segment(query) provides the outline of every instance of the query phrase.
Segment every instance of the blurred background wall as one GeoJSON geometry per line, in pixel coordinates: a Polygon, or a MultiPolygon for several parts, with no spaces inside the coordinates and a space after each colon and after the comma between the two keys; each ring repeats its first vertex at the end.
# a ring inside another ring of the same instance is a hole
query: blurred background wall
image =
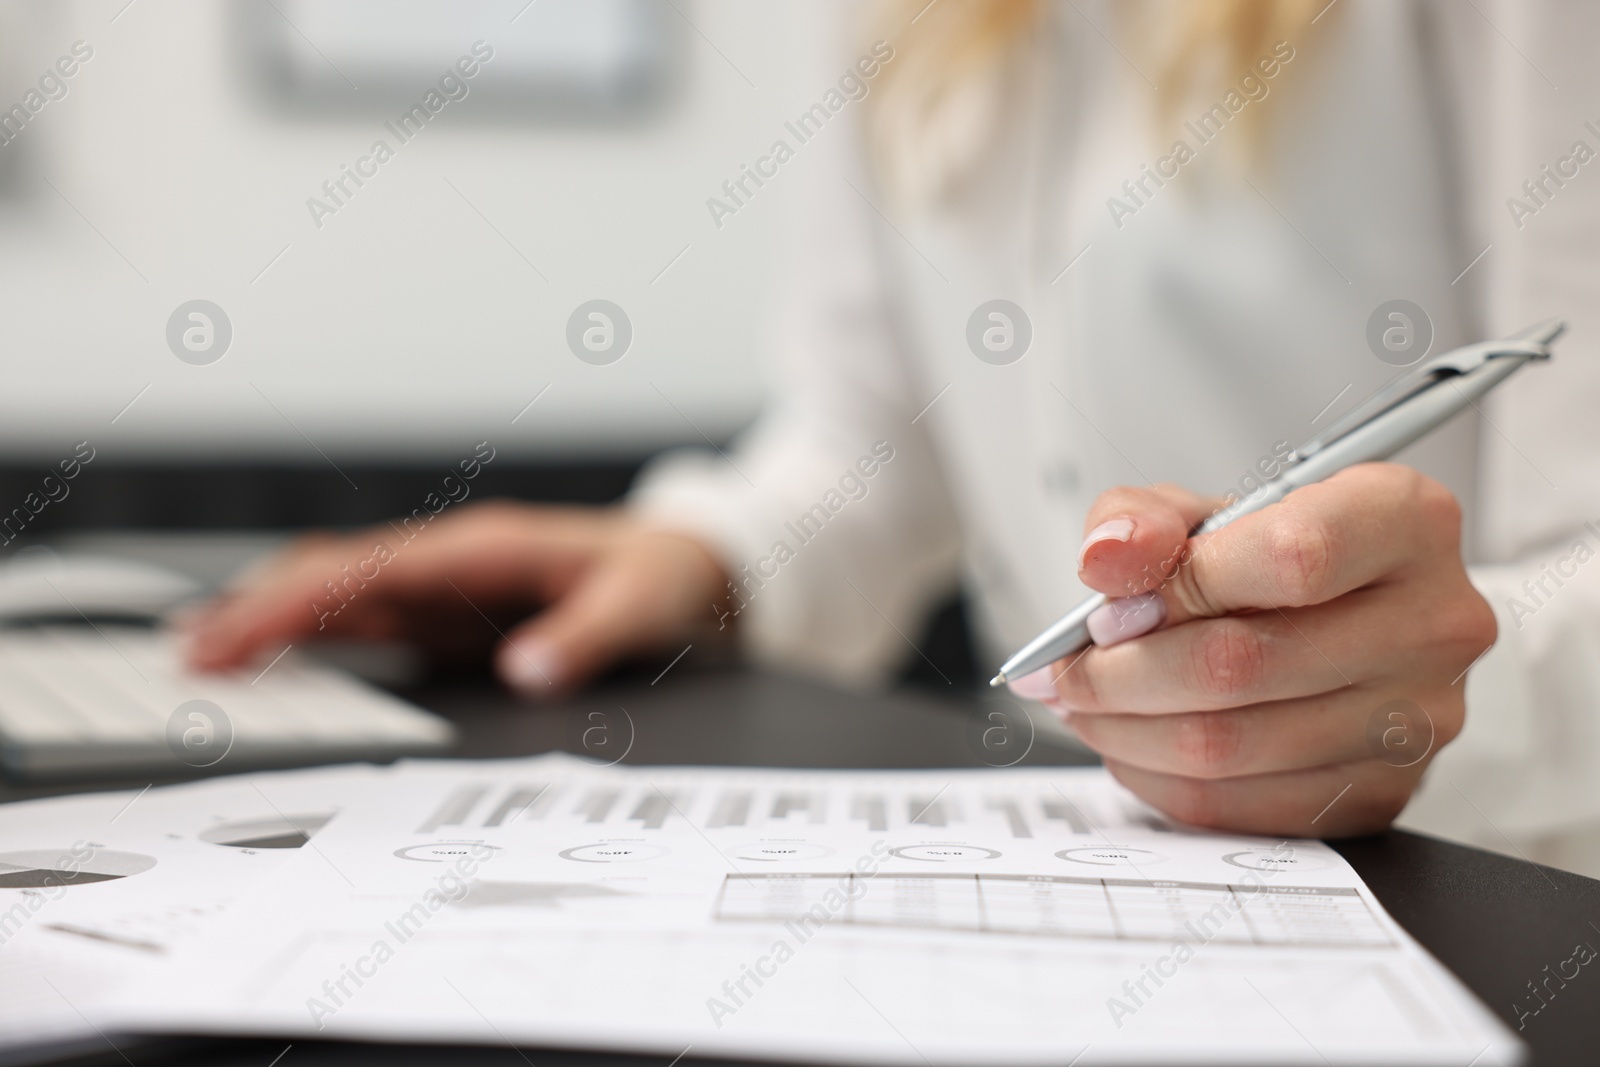
{"type": "Polygon", "coordinates": [[[453,462],[486,438],[498,449],[501,489],[536,496],[595,500],[616,494],[641,456],[666,445],[727,439],[760,405],[765,325],[779,285],[803,157],[738,215],[716,226],[705,203],[835,76],[834,47],[810,3],[736,0],[70,0],[49,3],[0,2],[0,107],[30,109],[6,125],[0,160],[0,495],[21,496],[34,473],[89,439],[98,455],[75,495],[45,522],[108,525],[289,525],[363,520],[413,505],[410,474],[453,462]],[[576,360],[564,341],[569,314],[594,298],[623,307],[634,334],[625,358],[602,367],[576,360]],[[192,299],[220,307],[233,333],[223,358],[198,366],[174,358],[167,320],[192,299]],[[444,103],[417,134],[397,122],[432,89],[444,103]],[[393,158],[362,163],[381,139],[393,158]]]}

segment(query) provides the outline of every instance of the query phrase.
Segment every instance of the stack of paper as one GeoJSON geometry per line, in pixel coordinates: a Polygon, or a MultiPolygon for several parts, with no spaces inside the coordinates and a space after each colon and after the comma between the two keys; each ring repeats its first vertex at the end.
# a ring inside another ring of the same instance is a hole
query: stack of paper
{"type": "Polygon", "coordinates": [[[853,772],[600,767],[557,755],[508,761],[430,762],[245,776],[153,791],[0,807],[0,1032],[18,1039],[138,1030],[544,1045],[850,1063],[1516,1064],[1522,1049],[1509,1032],[1391,920],[1341,857],[1323,844],[1198,833],[1171,826],[1097,769],[853,772]]]}

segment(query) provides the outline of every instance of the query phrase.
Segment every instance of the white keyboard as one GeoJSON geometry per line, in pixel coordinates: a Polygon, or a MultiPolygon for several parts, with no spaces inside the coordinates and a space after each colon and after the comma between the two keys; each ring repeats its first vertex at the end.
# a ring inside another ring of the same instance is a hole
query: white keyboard
{"type": "Polygon", "coordinates": [[[182,774],[190,768],[229,769],[353,759],[385,760],[404,755],[435,753],[448,748],[455,732],[448,722],[372,688],[343,673],[301,660],[292,650],[270,666],[233,674],[196,674],[183,668],[171,635],[151,628],[103,624],[0,628],[0,763],[13,776],[33,778],[119,773],[182,774]]]}

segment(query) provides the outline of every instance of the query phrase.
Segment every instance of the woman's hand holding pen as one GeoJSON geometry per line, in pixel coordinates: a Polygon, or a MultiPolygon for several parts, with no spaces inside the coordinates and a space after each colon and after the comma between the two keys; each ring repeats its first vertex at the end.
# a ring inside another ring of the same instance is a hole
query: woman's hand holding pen
{"type": "Polygon", "coordinates": [[[1464,673],[1497,636],[1492,610],[1469,582],[1460,553],[1461,509],[1446,488],[1405,466],[1375,463],[1358,465],[1209,535],[1188,539],[1187,532],[1216,509],[1214,504],[1175,486],[1115,489],[1101,495],[1091,510],[1079,568],[1084,583],[1116,599],[1089,621],[1097,645],[1011,684],[1016,693],[1052,705],[1121,782],[1161,811],[1187,823],[1257,834],[1334,837],[1383,829],[1404,807],[1436,750],[1459,734],[1464,718],[1464,673]],[[1423,722],[1378,721],[1397,699],[1421,709],[1423,722]]]}

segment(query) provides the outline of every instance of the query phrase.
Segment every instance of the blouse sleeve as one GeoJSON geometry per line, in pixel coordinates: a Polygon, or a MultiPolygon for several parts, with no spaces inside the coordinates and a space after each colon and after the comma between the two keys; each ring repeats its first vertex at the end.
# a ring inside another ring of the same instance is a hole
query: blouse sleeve
{"type": "Polygon", "coordinates": [[[741,642],[758,661],[859,683],[879,680],[914,653],[912,643],[931,603],[954,587],[959,541],[957,523],[933,448],[917,417],[932,397],[915,392],[901,348],[896,299],[880,254],[884,225],[872,205],[877,195],[855,148],[860,142],[849,110],[798,151],[807,157],[786,164],[778,179],[805,182],[804,223],[788,305],[772,349],[776,363],[767,407],[729,451],[668,454],[648,467],[630,502],[647,521],[691,532],[716,547],[734,580],[727,606],[707,605],[707,613],[736,612],[741,642]]]}

